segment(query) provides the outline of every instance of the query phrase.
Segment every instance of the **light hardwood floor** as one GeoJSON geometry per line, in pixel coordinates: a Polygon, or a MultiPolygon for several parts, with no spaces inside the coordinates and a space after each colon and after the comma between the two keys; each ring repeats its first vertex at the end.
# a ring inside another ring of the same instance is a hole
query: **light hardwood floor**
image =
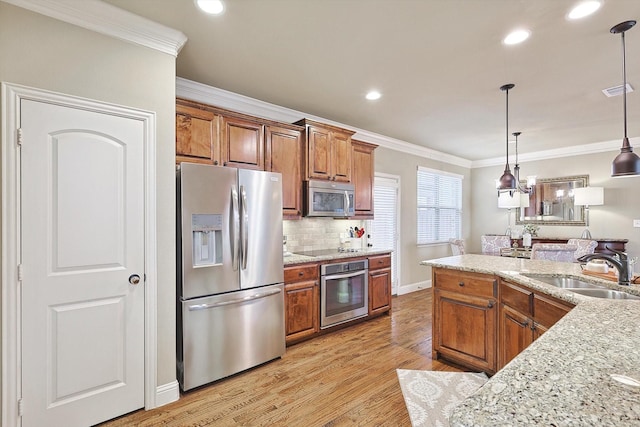
{"type": "Polygon", "coordinates": [[[460,371],[459,367],[431,360],[432,293],[430,288],[393,298],[393,313],[288,347],[282,358],[182,395],[179,401],[150,411],[139,411],[103,424],[100,427],[142,426],[334,426],[411,426],[396,374],[396,369],[460,371]]]}

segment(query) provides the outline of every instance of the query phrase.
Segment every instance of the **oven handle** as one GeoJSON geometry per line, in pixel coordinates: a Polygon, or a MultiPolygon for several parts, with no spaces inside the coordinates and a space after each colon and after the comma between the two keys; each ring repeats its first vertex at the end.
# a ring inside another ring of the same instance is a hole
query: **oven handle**
{"type": "Polygon", "coordinates": [[[324,276],[325,281],[326,280],[332,280],[346,278],[354,277],[360,275],[365,275],[367,274],[367,270],[358,270],[358,271],[351,273],[337,274],[328,276],[324,276]]]}

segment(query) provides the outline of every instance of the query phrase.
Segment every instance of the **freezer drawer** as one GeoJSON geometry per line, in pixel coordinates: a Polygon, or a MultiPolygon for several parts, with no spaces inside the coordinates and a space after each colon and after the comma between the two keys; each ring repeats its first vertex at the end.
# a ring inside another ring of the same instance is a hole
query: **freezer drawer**
{"type": "Polygon", "coordinates": [[[182,301],[178,333],[182,333],[178,350],[178,378],[183,391],[220,379],[282,356],[285,350],[284,301],[284,284],[280,284],[219,295],[182,301]]]}

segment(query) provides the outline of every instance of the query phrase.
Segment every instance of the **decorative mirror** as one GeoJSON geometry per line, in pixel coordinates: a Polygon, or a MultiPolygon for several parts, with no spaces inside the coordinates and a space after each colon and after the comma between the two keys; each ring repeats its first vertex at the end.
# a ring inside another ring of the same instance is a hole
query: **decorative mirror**
{"type": "Polygon", "coordinates": [[[516,208],[516,224],[524,224],[529,223],[543,225],[571,225],[582,226],[586,225],[585,220],[584,206],[574,206],[573,188],[588,187],[589,175],[579,175],[575,176],[557,178],[539,179],[536,182],[534,191],[529,196],[529,207],[516,208]]]}

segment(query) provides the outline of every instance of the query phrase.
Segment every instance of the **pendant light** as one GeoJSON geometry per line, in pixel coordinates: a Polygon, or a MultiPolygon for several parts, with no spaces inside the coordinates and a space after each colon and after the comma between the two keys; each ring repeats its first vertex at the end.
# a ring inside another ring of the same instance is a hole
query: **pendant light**
{"type": "Polygon", "coordinates": [[[506,84],[500,87],[500,90],[506,92],[506,161],[504,173],[500,178],[498,184],[497,182],[498,195],[503,192],[508,192],[511,194],[515,191],[517,186],[516,179],[511,172],[509,164],[509,143],[508,139],[509,135],[509,131],[508,127],[509,123],[509,119],[508,96],[509,90],[513,89],[516,85],[512,84],[506,84]]]}
{"type": "Polygon", "coordinates": [[[618,177],[635,176],[640,175],[640,157],[634,153],[627,136],[627,124],[626,79],[626,60],[625,37],[625,32],[632,28],[637,22],[633,20],[629,20],[618,24],[611,28],[610,32],[614,34],[621,34],[623,57],[623,101],[624,135],[621,151],[616,157],[612,164],[612,177],[618,177]]]}
{"type": "Polygon", "coordinates": [[[520,170],[518,159],[518,136],[521,135],[521,132],[515,132],[512,134],[515,138],[515,164],[514,171],[516,180],[517,190],[521,193],[525,194],[529,194],[533,193],[536,180],[536,176],[527,176],[527,183],[524,188],[520,183],[520,178],[519,174],[520,170]]]}

